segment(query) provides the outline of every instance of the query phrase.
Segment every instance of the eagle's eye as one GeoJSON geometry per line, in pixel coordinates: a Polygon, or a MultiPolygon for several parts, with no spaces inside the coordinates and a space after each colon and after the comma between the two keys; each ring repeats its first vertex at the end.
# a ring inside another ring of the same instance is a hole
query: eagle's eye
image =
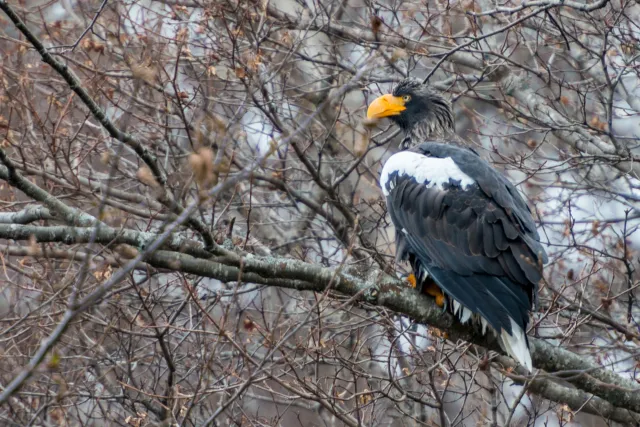
{"type": "Polygon", "coordinates": [[[405,103],[409,102],[411,99],[411,95],[410,95],[406,94],[408,95],[403,95],[402,98],[405,103]]]}

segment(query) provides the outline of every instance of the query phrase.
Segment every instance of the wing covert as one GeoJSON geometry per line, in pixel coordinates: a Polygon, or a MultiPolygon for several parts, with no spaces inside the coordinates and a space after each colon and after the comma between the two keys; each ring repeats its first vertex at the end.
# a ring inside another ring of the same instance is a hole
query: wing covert
{"type": "Polygon", "coordinates": [[[507,277],[514,282],[528,288],[536,285],[541,277],[537,249],[529,246],[529,242],[536,239],[527,230],[515,225],[509,214],[481,189],[479,185],[473,185],[463,188],[455,183],[443,186],[428,186],[417,182],[408,175],[391,177],[396,183],[387,198],[390,215],[398,233],[403,233],[404,245],[418,256],[427,268],[431,266],[456,272],[461,275],[470,275],[476,273],[507,277]]]}

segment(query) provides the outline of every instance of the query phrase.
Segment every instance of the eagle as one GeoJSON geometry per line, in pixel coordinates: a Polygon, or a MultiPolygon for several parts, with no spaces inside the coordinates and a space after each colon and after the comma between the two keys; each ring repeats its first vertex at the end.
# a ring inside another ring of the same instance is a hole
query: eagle
{"type": "Polygon", "coordinates": [[[470,148],[461,144],[455,134],[453,111],[450,102],[428,85],[414,79],[405,79],[396,85],[391,93],[378,97],[368,106],[367,117],[370,121],[387,118],[398,125],[404,134],[399,151],[384,163],[380,178],[380,184],[396,234],[396,261],[408,261],[424,292],[435,297],[438,305],[450,311],[463,323],[473,321],[481,326],[483,335],[492,330],[504,351],[531,372],[532,364],[526,332],[529,321],[529,312],[537,298],[537,287],[542,278],[542,267],[547,261],[530,209],[514,185],[470,148]]]}

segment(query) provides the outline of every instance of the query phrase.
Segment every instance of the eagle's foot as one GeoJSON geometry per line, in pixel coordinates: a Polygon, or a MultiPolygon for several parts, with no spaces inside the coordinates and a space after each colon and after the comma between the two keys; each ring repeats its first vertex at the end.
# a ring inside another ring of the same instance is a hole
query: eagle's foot
{"type": "Polygon", "coordinates": [[[424,285],[423,289],[425,293],[435,298],[435,301],[438,306],[444,308],[446,300],[444,295],[442,291],[433,281],[429,280],[424,285]]]}
{"type": "MultiPolygon", "coordinates": [[[[443,293],[433,280],[428,278],[422,286],[422,292],[435,298],[435,301],[438,306],[442,308],[446,308],[446,299],[443,293]]],[[[412,288],[416,289],[418,283],[417,278],[414,273],[407,275],[406,280],[412,288]]]]}
{"type": "Polygon", "coordinates": [[[406,278],[407,283],[408,282],[411,287],[411,288],[415,289],[417,286],[417,280],[416,276],[412,273],[413,274],[409,274],[406,278]]]}

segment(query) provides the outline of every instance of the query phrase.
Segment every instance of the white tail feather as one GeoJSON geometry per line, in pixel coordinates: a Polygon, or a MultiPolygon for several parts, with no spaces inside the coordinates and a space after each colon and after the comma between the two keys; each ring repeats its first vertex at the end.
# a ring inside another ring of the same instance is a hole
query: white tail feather
{"type": "Polygon", "coordinates": [[[503,328],[501,331],[501,338],[504,346],[504,350],[532,373],[532,362],[530,353],[527,345],[525,333],[516,323],[513,319],[510,319],[511,323],[512,334],[508,334],[503,328]]]}
{"type": "MultiPolygon", "coordinates": [[[[531,373],[533,368],[531,356],[527,344],[525,332],[513,319],[509,318],[511,323],[511,335],[502,329],[500,335],[500,339],[502,346],[506,353],[515,359],[531,373]]],[[[454,316],[456,314],[463,324],[467,323],[472,317],[474,313],[470,310],[466,308],[461,304],[454,300],[453,305],[454,316]]],[[[474,318],[475,323],[479,320],[482,327],[482,334],[485,335],[489,325],[485,318],[477,314],[474,318]]]]}
{"type": "Polygon", "coordinates": [[[480,316],[480,320],[482,328],[482,335],[486,335],[486,331],[488,326],[488,323],[485,318],[480,316]]]}
{"type": "Polygon", "coordinates": [[[471,318],[472,314],[471,310],[462,307],[460,314],[460,320],[463,324],[467,323],[470,318],[471,318]]]}
{"type": "Polygon", "coordinates": [[[454,314],[456,314],[457,316],[458,311],[462,308],[461,304],[454,300],[453,302],[454,310],[454,314]]]}
{"type": "Polygon", "coordinates": [[[474,313],[470,310],[468,309],[458,302],[454,300],[453,303],[454,311],[454,315],[457,315],[460,320],[463,324],[467,323],[472,317],[474,313]]]}

